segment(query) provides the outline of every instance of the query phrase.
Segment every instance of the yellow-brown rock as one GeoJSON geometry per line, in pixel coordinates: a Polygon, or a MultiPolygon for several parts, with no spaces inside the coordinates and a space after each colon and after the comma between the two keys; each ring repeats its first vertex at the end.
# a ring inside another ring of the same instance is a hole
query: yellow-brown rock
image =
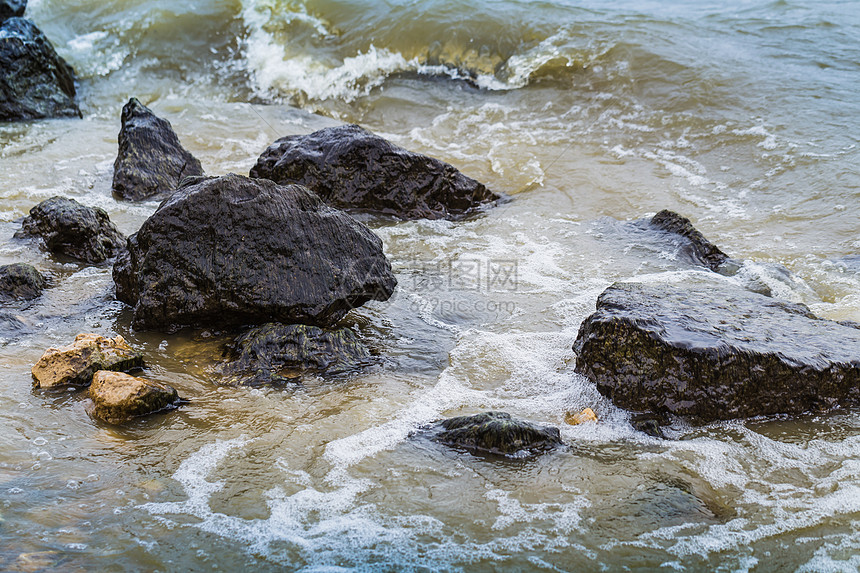
{"type": "Polygon", "coordinates": [[[113,424],[121,424],[132,418],[147,415],[176,405],[180,400],[176,390],[168,385],[118,372],[106,371],[97,371],[94,376],[88,392],[93,403],[92,416],[113,424]]]}
{"type": "Polygon", "coordinates": [[[72,344],[58,348],[49,348],[32,368],[33,387],[46,389],[73,386],[84,387],[90,384],[95,372],[101,370],[125,371],[144,366],[142,356],[133,350],[120,335],[112,339],[95,334],[85,333],[77,336],[72,344]]]}
{"type": "Polygon", "coordinates": [[[598,420],[597,416],[591,408],[585,408],[584,410],[578,413],[568,413],[565,417],[565,423],[572,425],[576,425],[588,422],[597,422],[598,420]]]}

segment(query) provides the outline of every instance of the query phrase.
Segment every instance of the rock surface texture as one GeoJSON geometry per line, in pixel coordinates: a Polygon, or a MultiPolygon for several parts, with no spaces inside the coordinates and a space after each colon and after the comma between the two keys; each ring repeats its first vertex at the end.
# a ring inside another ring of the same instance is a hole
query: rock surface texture
{"type": "Polygon", "coordinates": [[[88,393],[94,405],[90,415],[113,424],[122,424],[133,418],[143,416],[176,406],[180,400],[177,391],[171,386],[122,373],[109,371],[99,371],[94,374],[88,393]]]}
{"type": "Polygon", "coordinates": [[[582,323],[574,348],[577,355],[576,371],[596,383],[598,390],[623,409],[678,414],[699,422],[772,414],[795,414],[860,403],[860,330],[814,316],[806,306],[779,301],[748,291],[719,278],[703,275],[694,277],[686,284],[616,283],[599,296],[596,311],[582,323]]]}
{"type": "Polygon", "coordinates": [[[283,383],[296,380],[301,372],[309,371],[327,375],[338,375],[357,370],[371,362],[371,355],[353,331],[346,328],[331,330],[305,325],[288,325],[277,323],[269,323],[254,328],[236,339],[231,350],[234,359],[223,368],[227,383],[254,384],[283,383]]]}
{"type": "MultiPolygon", "coordinates": [[[[21,120],[55,117],[80,117],[80,112],[74,100],[76,92],[74,70],[56,52],[44,34],[30,21],[19,17],[12,17],[0,23],[0,121],[21,120]]],[[[15,12],[16,1],[0,3],[0,9],[15,12]]]]}
{"type": "Polygon", "coordinates": [[[454,219],[463,217],[482,205],[500,199],[497,195],[478,182],[464,175],[451,165],[430,157],[407,151],[356,125],[346,125],[319,130],[309,135],[291,136],[279,139],[263,153],[251,171],[251,177],[270,179],[282,184],[295,183],[305,185],[320,196],[326,203],[341,209],[353,209],[397,216],[404,219],[454,219]]]}
{"type": "Polygon", "coordinates": [[[22,263],[16,263],[0,267],[0,302],[16,300],[29,300],[38,297],[47,284],[44,278],[39,271],[30,265],[22,263]]]}
{"type": "Polygon", "coordinates": [[[125,248],[126,240],[110,220],[108,215],[103,209],[87,207],[72,199],[61,197],[52,197],[30,209],[30,215],[23,220],[22,229],[15,234],[17,238],[40,237],[49,251],[89,263],[99,263],[115,256],[125,248]]]}
{"type": "Polygon", "coordinates": [[[203,170],[199,161],[184,149],[168,121],[158,117],[148,108],[140,103],[137,99],[131,98],[123,108],[121,116],[121,129],[118,136],[118,155],[115,161],[112,188],[114,193],[125,199],[138,200],[169,193],[175,190],[185,176],[203,176],[203,170]]]}
{"type": "Polygon", "coordinates": [[[496,454],[511,455],[520,452],[537,453],[551,449],[562,444],[559,429],[554,427],[544,427],[525,421],[514,419],[509,414],[501,412],[486,412],[475,415],[450,418],[437,423],[437,433],[432,437],[434,441],[458,448],[483,451],[496,454]]]}
{"type": "Polygon", "coordinates": [[[73,344],[57,348],[49,348],[32,368],[33,386],[41,389],[61,388],[71,386],[83,387],[90,384],[95,373],[100,370],[123,371],[132,370],[143,366],[142,356],[133,350],[120,335],[112,339],[89,333],[78,334],[73,344]]]}
{"type": "Polygon", "coordinates": [[[299,185],[281,186],[267,180],[257,180],[232,174],[223,177],[199,179],[173,193],[128,241],[129,250],[116,261],[114,272],[118,298],[134,307],[134,328],[174,330],[186,326],[209,326],[222,328],[275,321],[330,327],[352,309],[372,299],[387,300],[397,283],[382,249],[382,242],[369,229],[342,212],[325,205],[317,196],[299,185]]]}

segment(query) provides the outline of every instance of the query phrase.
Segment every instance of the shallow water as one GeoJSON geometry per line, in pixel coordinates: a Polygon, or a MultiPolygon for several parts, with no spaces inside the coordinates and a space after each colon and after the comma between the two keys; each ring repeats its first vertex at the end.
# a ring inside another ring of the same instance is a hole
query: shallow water
{"type": "Polygon", "coordinates": [[[676,420],[664,442],[633,431],[628,418],[573,372],[572,342],[601,290],[616,280],[693,280],[696,272],[671,242],[656,240],[629,223],[668,207],[683,214],[730,256],[749,261],[735,281],[765,283],[780,298],[806,303],[821,316],[860,321],[858,238],[860,17],[852,2],[650,3],[498,0],[493,2],[157,1],[31,0],[27,12],[78,71],[82,119],[0,124],[0,263],[29,262],[50,276],[52,287],[32,304],[10,308],[0,327],[0,563],[0,570],[450,570],[604,570],[856,571],[860,566],[860,413],[732,421],[693,429],[676,420]],[[129,310],[114,299],[109,266],[91,267],[55,260],[32,243],[11,238],[30,206],[57,193],[103,207],[124,233],[133,233],[158,204],[117,202],[109,193],[121,106],[132,95],[166,118],[210,174],[245,173],[273,139],[345,121],[358,122],[408,148],[444,159],[512,199],[470,220],[400,222],[364,216],[384,242],[400,284],[392,300],[359,308],[345,319],[381,357],[380,366],[345,380],[306,379],[301,386],[273,389],[220,387],[212,370],[225,339],[207,332],[160,333],[131,331],[129,310]],[[146,355],[148,377],[173,384],[191,403],[177,411],[114,428],[89,419],[82,394],[35,394],[28,371],[47,346],[65,344],[81,331],[123,335],[146,355]],[[492,409],[560,427],[568,448],[534,459],[499,459],[454,452],[421,437],[418,428],[436,418],[492,409]],[[564,414],[593,407],[601,423],[568,427],[564,414]],[[795,274],[787,281],[772,265],[783,264],[795,274]]]}

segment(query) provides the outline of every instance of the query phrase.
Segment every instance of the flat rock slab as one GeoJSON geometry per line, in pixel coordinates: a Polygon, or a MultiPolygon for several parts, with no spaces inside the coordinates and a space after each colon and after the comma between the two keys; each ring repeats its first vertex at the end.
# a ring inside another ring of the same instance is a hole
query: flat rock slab
{"type": "Polygon", "coordinates": [[[187,183],[162,203],[157,210],[128,241],[129,250],[116,261],[113,274],[119,299],[134,307],[134,328],[175,330],[187,326],[223,328],[272,322],[331,326],[356,307],[372,299],[388,300],[397,284],[378,237],[350,216],[325,204],[313,193],[299,185],[281,186],[272,181],[229,175],[217,178],[198,178],[187,183]]]}
{"type": "Polygon", "coordinates": [[[47,389],[72,387],[83,387],[90,384],[95,373],[100,370],[125,371],[143,367],[142,355],[134,351],[120,335],[112,339],[90,333],[78,334],[73,344],[57,348],[49,348],[32,368],[33,387],[47,389]]]}
{"type": "Polygon", "coordinates": [[[126,240],[109,218],[107,212],[100,208],[87,207],[72,199],[56,196],[40,203],[31,209],[29,216],[22,221],[22,229],[15,233],[15,237],[20,238],[34,237],[42,240],[49,251],[89,263],[100,263],[115,256],[125,248],[126,240]]]}
{"type": "Polygon", "coordinates": [[[630,410],[669,413],[688,417],[699,422],[772,414],[798,414],[844,405],[860,405],[860,329],[816,317],[805,306],[773,299],[703,274],[692,274],[685,284],[645,283],[617,283],[599,295],[596,312],[584,320],[573,348],[577,355],[576,371],[596,383],[598,390],[619,406],[630,410]]]}
{"type": "MultiPolygon", "coordinates": [[[[57,54],[50,42],[32,22],[23,18],[13,17],[0,22],[0,121],[21,120],[55,117],[81,117],[80,111],[74,100],[76,93],[74,72],[70,65],[57,54]]],[[[17,13],[17,3],[13,2],[11,12],[17,13]]],[[[0,6],[11,6],[8,2],[0,6]]]]}
{"type": "Polygon", "coordinates": [[[47,283],[45,279],[37,269],[30,265],[22,263],[15,263],[8,265],[0,266],[0,302],[18,300],[29,300],[40,296],[47,283]]]}
{"type": "Polygon", "coordinates": [[[534,454],[552,449],[562,444],[559,428],[546,427],[513,418],[510,414],[502,412],[486,412],[474,415],[456,417],[443,420],[434,424],[432,440],[453,447],[504,455],[525,454],[534,454]]]}
{"type": "Polygon", "coordinates": [[[286,325],[278,323],[269,323],[254,328],[237,338],[230,350],[232,360],[222,368],[226,384],[256,385],[263,384],[281,384],[298,380],[303,372],[310,372],[330,376],[337,376],[357,371],[373,362],[369,351],[352,330],[346,328],[326,329],[304,325],[286,325]]]}
{"type": "Polygon", "coordinates": [[[177,391],[172,386],[118,372],[97,371],[87,392],[94,405],[90,415],[112,424],[122,424],[132,419],[175,407],[180,401],[177,391]]]}
{"type": "Polygon", "coordinates": [[[320,196],[326,203],[341,209],[352,209],[396,216],[405,219],[459,219],[485,204],[496,201],[500,197],[480,183],[464,175],[451,165],[433,158],[408,151],[356,125],[345,125],[320,130],[308,135],[289,136],[279,139],[264,152],[250,172],[251,177],[269,179],[283,184],[294,183],[305,185],[320,196]]]}
{"type": "Polygon", "coordinates": [[[181,145],[178,137],[167,120],[158,117],[147,107],[143,105],[135,98],[131,98],[121,111],[121,129],[118,136],[118,155],[115,161],[112,191],[123,199],[140,200],[173,192],[186,176],[203,176],[203,170],[199,161],[181,145]]]}

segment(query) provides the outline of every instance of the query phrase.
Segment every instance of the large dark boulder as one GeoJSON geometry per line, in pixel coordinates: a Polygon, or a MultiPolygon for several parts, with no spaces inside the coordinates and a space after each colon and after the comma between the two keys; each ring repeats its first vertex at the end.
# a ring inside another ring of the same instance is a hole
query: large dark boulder
{"type": "Polygon", "coordinates": [[[0,0],[0,23],[10,18],[23,16],[26,8],[27,0],[0,0]]]}
{"type": "Polygon", "coordinates": [[[125,199],[140,200],[174,191],[185,176],[203,176],[203,171],[200,162],[182,147],[178,137],[167,120],[157,117],[150,109],[143,105],[136,98],[131,98],[121,111],[121,129],[118,136],[118,155],[115,161],[112,188],[114,193],[125,199]]]}
{"type": "Polygon", "coordinates": [[[277,323],[268,323],[254,328],[238,337],[228,350],[230,360],[222,369],[225,383],[236,383],[246,385],[281,384],[298,380],[304,372],[309,372],[329,376],[336,376],[354,372],[370,364],[372,360],[370,352],[353,331],[347,328],[327,329],[300,324],[288,325],[277,323]]]}
{"type": "Polygon", "coordinates": [[[345,125],[320,130],[308,135],[289,136],[278,140],[263,153],[250,173],[251,177],[270,179],[282,184],[295,183],[305,185],[316,193],[327,203],[338,208],[359,210],[397,216],[405,219],[440,218],[456,219],[466,215],[484,204],[498,200],[498,196],[480,183],[464,175],[451,165],[433,158],[405,150],[356,125],[345,125]]]}
{"type": "Polygon", "coordinates": [[[454,417],[440,421],[431,429],[434,433],[431,440],[454,447],[505,455],[538,453],[552,449],[562,444],[559,428],[545,427],[513,418],[510,414],[502,412],[487,412],[474,415],[454,417]]]}
{"type": "Polygon", "coordinates": [[[30,210],[30,215],[23,220],[22,229],[15,233],[16,238],[36,237],[41,238],[49,251],[89,263],[99,263],[115,256],[124,249],[126,240],[109,218],[108,214],[103,209],[84,206],[72,199],[56,196],[39,203],[30,210]]]}
{"type": "Polygon", "coordinates": [[[0,266],[0,302],[6,302],[14,300],[29,300],[38,297],[46,286],[46,280],[37,269],[30,265],[22,263],[9,264],[11,265],[0,266]]]}
{"type": "Polygon", "coordinates": [[[687,417],[699,422],[772,414],[795,414],[860,403],[860,330],[814,316],[806,306],[775,300],[708,275],[691,275],[686,284],[636,283],[616,283],[599,296],[596,311],[582,323],[574,347],[577,357],[575,370],[596,383],[598,390],[619,406],[630,410],[670,413],[687,417]]]}
{"type": "Polygon", "coordinates": [[[217,178],[199,178],[187,182],[168,198],[128,241],[128,252],[117,260],[113,272],[118,298],[134,307],[134,328],[174,330],[186,326],[206,326],[221,328],[274,321],[330,327],[352,309],[372,299],[387,300],[397,285],[377,235],[348,215],[324,204],[316,195],[300,185],[282,186],[272,182],[232,174],[217,178]]]}
{"type": "Polygon", "coordinates": [[[44,34],[31,22],[22,18],[14,17],[0,23],[0,121],[19,120],[54,117],[80,117],[80,112],[74,100],[76,92],[74,70],[56,52],[44,34]]]}

